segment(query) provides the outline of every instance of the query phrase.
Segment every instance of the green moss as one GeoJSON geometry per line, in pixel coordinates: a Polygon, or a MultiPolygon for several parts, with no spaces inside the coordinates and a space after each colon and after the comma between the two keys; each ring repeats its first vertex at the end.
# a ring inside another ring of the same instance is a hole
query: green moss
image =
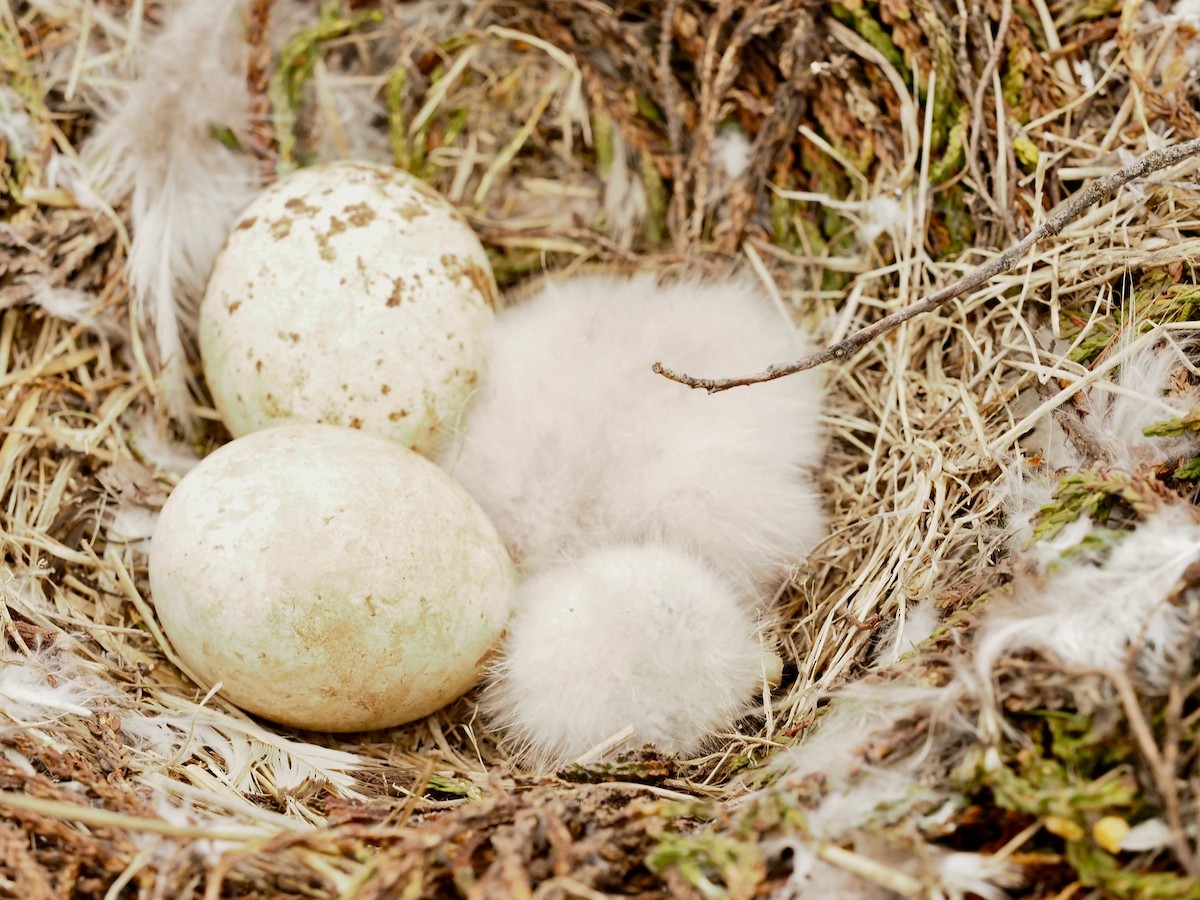
{"type": "Polygon", "coordinates": [[[851,27],[865,40],[885,57],[897,70],[903,80],[907,83],[911,82],[911,72],[900,49],[896,46],[882,24],[870,15],[864,7],[858,4],[835,3],[832,7],[833,15],[845,24],[851,27]]]}
{"type": "Polygon", "coordinates": [[[1001,91],[1004,102],[1022,124],[1030,121],[1024,100],[1024,95],[1026,84],[1026,72],[1032,60],[1032,51],[1027,45],[1018,42],[1008,48],[1006,64],[1001,80],[1001,91]]]}
{"type": "Polygon", "coordinates": [[[657,124],[663,124],[666,120],[662,111],[658,105],[649,97],[644,94],[638,93],[634,99],[635,107],[638,115],[650,122],[657,124]]]}
{"type": "Polygon", "coordinates": [[[440,136],[440,145],[444,147],[452,145],[465,130],[470,118],[470,110],[463,108],[459,108],[451,111],[445,127],[440,136]]]}
{"type": "Polygon", "coordinates": [[[427,783],[427,790],[432,790],[444,794],[464,797],[472,801],[482,800],[484,796],[484,790],[472,782],[465,779],[434,774],[430,776],[427,783]]]}
{"type": "MultiPolygon", "coordinates": [[[[918,11],[920,23],[932,54],[932,63],[936,76],[933,97],[925,97],[926,103],[932,103],[934,131],[932,135],[931,148],[936,151],[947,145],[956,127],[961,127],[964,137],[970,112],[966,104],[958,104],[957,73],[958,65],[954,49],[954,42],[946,25],[932,5],[925,0],[914,3],[914,9],[918,11]]],[[[920,89],[927,94],[928,90],[927,79],[921,78],[920,89]]]]}
{"type": "Polygon", "coordinates": [[[406,118],[404,112],[404,103],[407,93],[408,72],[401,66],[394,71],[388,80],[385,90],[385,100],[388,116],[388,134],[394,165],[402,170],[411,171],[411,149],[408,142],[406,118]]]}
{"type": "Polygon", "coordinates": [[[1137,508],[1144,507],[1148,500],[1129,475],[1119,472],[1085,470],[1063,476],[1059,482],[1052,500],[1040,509],[1035,519],[1034,540],[1052,539],[1068,525],[1086,515],[1098,524],[1106,521],[1119,501],[1124,501],[1137,508]]]}
{"type": "Polygon", "coordinates": [[[645,190],[647,203],[647,213],[643,222],[643,231],[647,242],[652,248],[661,243],[667,237],[667,219],[669,198],[667,191],[653,159],[648,153],[642,153],[640,160],[641,174],[645,190]]]}
{"type": "Polygon", "coordinates": [[[1184,416],[1160,421],[1147,426],[1143,430],[1143,434],[1148,437],[1178,437],[1200,431],[1200,407],[1195,407],[1184,416]]]}
{"type": "Polygon", "coordinates": [[[970,109],[964,106],[959,109],[957,121],[949,132],[949,139],[945,150],[940,159],[930,168],[929,179],[932,184],[937,184],[944,181],[961,169],[965,161],[965,150],[970,118],[970,109]]]}
{"type": "Polygon", "coordinates": [[[285,43],[281,51],[278,65],[270,78],[268,93],[279,151],[278,169],[282,172],[289,171],[297,166],[295,128],[303,102],[303,91],[324,51],[324,46],[331,41],[383,21],[384,13],[376,9],[352,14],[344,12],[341,3],[334,2],[323,5],[316,25],[295,35],[285,43]]]}
{"type": "MultiPolygon", "coordinates": [[[[7,109],[9,102],[0,94],[0,116],[7,118],[19,115],[23,110],[35,127],[50,119],[43,102],[43,92],[29,65],[28,60],[16,34],[0,27],[0,84],[11,89],[11,96],[20,101],[18,109],[7,109]]],[[[39,161],[38,147],[21,147],[8,140],[6,155],[0,158],[0,181],[17,203],[22,203],[23,185],[41,181],[41,168],[39,161]]],[[[4,197],[0,191],[0,201],[4,197]]]]}
{"type": "Polygon", "coordinates": [[[706,830],[689,835],[665,834],[646,859],[646,866],[654,873],[660,875],[672,868],[684,881],[704,897],[714,899],[751,897],[765,875],[765,862],[759,847],[753,842],[706,830]]]}
{"type": "Polygon", "coordinates": [[[1017,163],[1024,171],[1029,172],[1036,170],[1039,157],[1039,151],[1036,144],[1022,132],[1015,135],[1012,139],[1012,144],[1017,163]]]}
{"type": "MultiPolygon", "coordinates": [[[[1068,355],[1071,360],[1080,364],[1088,364],[1109,346],[1118,331],[1118,326],[1112,317],[1106,317],[1095,321],[1085,337],[1068,355]]],[[[1064,337],[1072,339],[1078,336],[1083,328],[1067,319],[1063,329],[1064,337]]]]}
{"type": "Polygon", "coordinates": [[[1171,476],[1178,481],[1191,481],[1200,480],[1200,457],[1192,457],[1179,464],[1171,476]]]}
{"type": "Polygon", "coordinates": [[[1109,17],[1120,7],[1120,0],[1088,0],[1085,3],[1078,5],[1065,16],[1066,20],[1073,23],[1092,21],[1109,17]]]}
{"type": "Polygon", "coordinates": [[[934,208],[944,229],[938,236],[943,238],[943,245],[939,250],[943,256],[957,256],[974,243],[975,233],[975,222],[966,204],[966,192],[960,184],[955,184],[934,193],[934,208]]]}
{"type": "Polygon", "coordinates": [[[609,115],[599,114],[592,119],[593,142],[596,156],[596,170],[601,178],[607,179],[611,173],[613,165],[616,141],[615,124],[609,115]]]}

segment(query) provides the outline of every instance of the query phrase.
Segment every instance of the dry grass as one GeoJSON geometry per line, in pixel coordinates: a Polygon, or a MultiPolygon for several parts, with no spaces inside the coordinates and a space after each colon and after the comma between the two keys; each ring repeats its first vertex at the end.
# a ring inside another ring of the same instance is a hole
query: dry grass
{"type": "MultiPolygon", "coordinates": [[[[1121,191],[1039,248],[1037,257],[828,369],[830,449],[823,477],[834,528],[778,601],[785,683],[761,712],[696,760],[645,756],[541,778],[514,771],[477,722],[470,696],[424,721],[384,733],[333,737],[285,732],[251,720],[181,675],[155,624],[138,528],[178,480],[176,459],[224,440],[210,409],[192,448],[173,443],[155,384],[154,347],[134,320],[123,272],[130,226],[124,208],[96,207],[70,173],[101,98],[165,9],[159,2],[0,2],[0,297],[0,533],[5,667],[0,676],[0,897],[149,897],[688,896],[764,897],[788,880],[785,846],[810,848],[823,863],[909,896],[938,896],[939,876],[894,865],[896,852],[930,844],[1001,855],[1024,874],[1026,896],[1194,896],[1194,833],[1159,855],[1102,856],[1063,824],[1077,807],[1023,806],[966,764],[989,753],[1030,792],[1036,715],[1063,717],[1109,739],[1114,757],[1084,779],[1141,779],[1142,797],[1079,805],[1078,822],[1178,808],[1197,821],[1196,682],[1182,681],[1167,698],[1134,695],[1099,678],[1070,678],[1038,656],[1007,659],[994,684],[1010,730],[993,734],[960,697],[975,736],[924,762],[925,782],[961,798],[933,827],[921,802],[863,824],[861,840],[822,841],[804,823],[825,795],[820,781],[777,781],[766,762],[830,715],[829,691],[853,682],[945,684],[967,653],[977,609],[1010,580],[1000,479],[1040,420],[1074,411],[1079,392],[1125,358],[1130,342],[1195,326],[1198,166],[1189,163],[1121,191]],[[880,633],[931,597],[952,624],[895,666],[871,669],[880,633]],[[4,673],[36,673],[43,703],[31,720],[4,673]],[[1160,327],[1138,338],[1130,324],[1133,309],[1160,327]],[[1138,740],[1118,740],[1123,715],[1138,740]]],[[[530,275],[594,265],[754,271],[801,322],[829,342],[939,287],[1013,243],[1081,184],[1164,142],[1197,136],[1194,30],[1139,3],[967,2],[965,19],[941,2],[831,6],[797,0],[422,4],[354,3],[328,14],[318,41],[311,11],[284,0],[255,0],[247,10],[255,126],[241,146],[268,170],[349,154],[394,161],[423,176],[461,206],[491,251],[500,285],[517,293],[530,275]],[[712,160],[728,127],[748,135],[751,161],[735,179],[712,160]],[[282,47],[315,64],[279,69],[282,47]]],[[[862,762],[876,764],[920,747],[934,725],[914,712],[872,739],[862,762]]],[[[1189,484],[1146,473],[1163,497],[1187,496],[1189,484]]]]}

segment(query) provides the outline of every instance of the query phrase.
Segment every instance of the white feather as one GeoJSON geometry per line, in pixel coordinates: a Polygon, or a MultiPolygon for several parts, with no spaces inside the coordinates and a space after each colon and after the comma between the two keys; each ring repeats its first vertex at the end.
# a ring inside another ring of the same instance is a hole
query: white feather
{"type": "Polygon", "coordinates": [[[484,696],[484,710],[516,749],[541,767],[557,765],[579,757],[629,728],[637,742],[653,743],[662,751],[674,753],[694,750],[715,731],[729,728],[763,686],[763,653],[755,621],[733,589],[701,562],[670,547],[647,545],[615,545],[542,572],[519,587],[517,607],[503,651],[484,696]]]}
{"type": "Polygon", "coordinates": [[[8,650],[0,651],[0,710],[16,723],[24,725],[52,721],[66,715],[90,716],[98,702],[116,697],[115,688],[86,669],[82,661],[67,652],[53,649],[44,649],[27,656],[8,650]]]}
{"type": "Polygon", "coordinates": [[[887,824],[896,821],[918,803],[938,798],[931,790],[922,786],[914,774],[899,770],[878,768],[869,770],[863,776],[852,783],[825,795],[816,809],[806,813],[805,820],[808,831],[813,837],[837,841],[853,836],[854,832],[867,826],[887,824]]]}
{"type": "Polygon", "coordinates": [[[126,420],[128,440],[138,457],[159,471],[182,475],[187,473],[199,463],[200,458],[192,448],[169,437],[161,423],[156,422],[152,415],[139,415],[131,421],[126,420]]]}
{"type": "Polygon", "coordinates": [[[713,140],[711,153],[713,161],[731,179],[741,178],[748,168],[752,157],[752,146],[744,132],[735,126],[723,128],[713,140]]]}
{"type": "Polygon", "coordinates": [[[38,141],[37,129],[28,113],[25,101],[11,88],[0,86],[0,136],[7,144],[8,155],[15,160],[22,160],[36,145],[38,141]]]}
{"type": "Polygon", "coordinates": [[[940,625],[941,619],[935,598],[929,597],[910,607],[906,607],[882,633],[879,640],[879,650],[875,662],[876,667],[886,668],[896,664],[902,657],[914,650],[931,636],[940,625]]]}
{"type": "Polygon", "coordinates": [[[94,297],[81,290],[42,283],[35,288],[28,301],[39,307],[52,316],[66,322],[82,324],[99,336],[112,339],[123,337],[123,331],[109,316],[96,310],[96,301],[94,297]]]}
{"type": "Polygon", "coordinates": [[[990,683],[990,672],[1003,653],[1034,649],[1050,653],[1072,670],[1123,671],[1132,663],[1148,691],[1164,691],[1176,674],[1187,633],[1187,610],[1168,602],[1188,566],[1200,559],[1200,524],[1187,506],[1173,506],[1155,514],[1117,544],[1107,559],[1097,563],[1089,559],[1062,565],[1043,584],[1033,578],[1018,587],[1011,598],[990,602],[978,627],[974,656],[976,668],[984,684],[990,683]]]}
{"type": "Polygon", "coordinates": [[[612,130],[612,162],[609,170],[604,177],[604,193],[603,198],[606,230],[622,248],[628,249],[632,245],[633,239],[645,220],[649,206],[644,183],[641,177],[630,169],[629,162],[630,151],[617,128],[612,130]]]}
{"type": "Polygon", "coordinates": [[[1160,818],[1152,818],[1141,822],[1134,826],[1130,830],[1120,841],[1120,849],[1127,852],[1141,852],[1169,847],[1174,843],[1174,834],[1167,822],[1160,818]]]}
{"type": "Polygon", "coordinates": [[[1183,23],[1195,30],[1200,30],[1200,0],[1176,0],[1171,9],[1170,14],[1176,17],[1183,23]]]}
{"type": "Polygon", "coordinates": [[[1057,483],[1044,469],[1035,469],[1022,463],[1016,463],[1005,468],[990,489],[1000,493],[1005,514],[1005,522],[1001,534],[1002,543],[1012,553],[1022,552],[1033,543],[1035,526],[1040,510],[1053,499],[1057,483]]]}
{"type": "Polygon", "coordinates": [[[273,733],[250,722],[229,717],[207,708],[192,706],[192,714],[170,715],[147,715],[132,709],[122,716],[122,731],[137,748],[159,759],[192,760],[191,766],[203,768],[215,781],[240,793],[258,792],[267,784],[287,789],[305,783],[325,785],[341,796],[360,798],[357,779],[352,774],[366,765],[357,755],[292,739],[273,733]]]}
{"type": "Polygon", "coordinates": [[[794,358],[807,349],[772,306],[742,283],[682,283],[659,287],[649,276],[630,279],[588,277],[554,285],[498,318],[482,387],[463,422],[461,446],[448,448],[441,463],[469,490],[491,516],[521,569],[528,573],[592,548],[620,542],[662,539],[707,560],[745,591],[772,586],[821,538],[824,523],[818,496],[805,470],[820,461],[824,441],[818,420],[822,393],[814,376],[801,375],[712,395],[673,383],[650,371],[655,360],[696,375],[735,375],[794,358]]]}
{"type": "Polygon", "coordinates": [[[1105,450],[1110,466],[1131,470],[1141,465],[1158,463],[1179,453],[1196,442],[1193,435],[1176,438],[1151,438],[1144,435],[1143,430],[1154,422],[1185,415],[1200,402],[1200,389],[1190,386],[1177,393],[1171,393],[1173,376],[1185,368],[1186,359],[1180,350],[1171,343],[1149,344],[1132,354],[1119,368],[1115,382],[1117,390],[1106,389],[1105,383],[1099,383],[1087,393],[1087,404],[1091,407],[1084,421],[1096,442],[1105,450]]]}
{"type": "Polygon", "coordinates": [[[816,775],[835,785],[863,766],[865,751],[881,738],[893,733],[899,724],[908,719],[928,719],[931,728],[944,724],[942,740],[950,740],[967,728],[965,723],[954,721],[957,705],[967,687],[960,678],[941,686],[919,685],[891,682],[854,684],[833,694],[831,707],[819,721],[817,728],[800,743],[777,756],[774,766],[786,775],[788,783],[796,784],[816,775]]]}
{"type": "Polygon", "coordinates": [[[967,897],[978,897],[984,900],[1004,900],[1008,895],[1003,888],[1017,887],[1024,883],[1024,875],[1017,865],[984,854],[965,852],[948,852],[937,847],[932,853],[939,889],[933,896],[950,900],[960,900],[967,897]]]}
{"type": "MultiPolygon", "coordinates": [[[[912,845],[894,843],[867,835],[858,835],[851,842],[855,854],[875,864],[881,875],[892,872],[923,881],[926,889],[919,895],[930,900],[964,900],[968,897],[978,897],[984,900],[1001,900],[1008,896],[1002,888],[1021,885],[1023,878],[1018,867],[982,854],[949,852],[935,845],[919,841],[912,845]]],[[[876,884],[820,860],[809,846],[798,840],[765,845],[776,856],[783,846],[793,851],[793,870],[786,883],[771,895],[774,900],[806,900],[810,898],[836,898],[849,900],[884,900],[898,896],[880,884],[876,884]]]]}
{"type": "Polygon", "coordinates": [[[109,541],[117,543],[138,544],[140,549],[148,549],[147,543],[152,536],[160,510],[128,502],[119,502],[106,512],[106,535],[109,541]]]}
{"type": "Polygon", "coordinates": [[[250,199],[258,178],[254,160],[227,148],[210,133],[215,125],[244,134],[249,106],[237,0],[181,0],[147,50],[139,57],[137,78],[126,83],[84,148],[84,160],[110,203],[129,195],[132,220],[132,243],[128,264],[139,321],[153,331],[162,372],[162,388],[168,411],[183,423],[189,422],[187,336],[194,333],[197,305],[214,258],[240,211],[250,199]]]}
{"type": "MultiPolygon", "coordinates": [[[[1185,415],[1200,403],[1200,388],[1188,385],[1176,386],[1176,375],[1189,367],[1183,352],[1171,342],[1146,341],[1117,368],[1112,381],[1099,381],[1079,393],[1077,400],[1081,429],[1104,455],[1103,463],[1113,468],[1130,471],[1178,456],[1197,443],[1194,434],[1174,438],[1146,437],[1143,429],[1156,422],[1185,415]]],[[[1056,419],[1046,418],[1025,443],[1028,452],[1039,452],[1050,469],[1077,468],[1086,461],[1056,419]]]]}
{"type": "Polygon", "coordinates": [[[763,855],[769,859],[778,860],[786,851],[792,869],[786,880],[772,891],[770,900],[814,900],[818,898],[836,898],[840,900],[892,900],[896,896],[893,892],[822,860],[804,840],[796,839],[776,839],[764,841],[762,847],[763,855]]]}

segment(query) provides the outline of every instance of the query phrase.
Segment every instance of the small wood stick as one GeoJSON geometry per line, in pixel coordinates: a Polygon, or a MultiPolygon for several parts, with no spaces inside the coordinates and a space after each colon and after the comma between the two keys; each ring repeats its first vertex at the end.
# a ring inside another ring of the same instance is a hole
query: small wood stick
{"type": "Polygon", "coordinates": [[[981,266],[936,292],[865,327],[823,350],[790,363],[774,365],[755,375],[735,378],[699,378],[672,370],[659,361],[652,364],[653,371],[671,380],[690,387],[704,389],[710,394],[736,387],[765,382],[804,371],[834,360],[844,359],[870,342],[916,316],[932,311],[998,275],[1011,269],[1041,240],[1058,233],[1091,206],[1106,199],[1127,183],[1200,154],[1200,137],[1152,151],[1133,163],[1098,179],[1086,189],[1074,195],[1062,207],[1020,241],[988,264],[981,266]]]}

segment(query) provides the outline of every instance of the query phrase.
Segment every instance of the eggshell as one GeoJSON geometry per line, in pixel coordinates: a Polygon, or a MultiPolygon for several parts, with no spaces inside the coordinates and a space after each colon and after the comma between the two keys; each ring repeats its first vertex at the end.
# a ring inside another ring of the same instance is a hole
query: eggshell
{"type": "Polygon", "coordinates": [[[150,580],[155,609],[166,633],[185,664],[206,686],[221,682],[223,694],[244,709],[286,725],[323,731],[356,731],[394,726],[429,714],[470,689],[510,617],[514,585],[511,562],[490,521],[468,494],[431,462],[382,438],[332,426],[294,425],[265,430],[231,442],[202,461],[177,486],[162,510],[151,545],[150,580]]]}
{"type": "Polygon", "coordinates": [[[299,170],[265,191],[244,212],[215,263],[200,310],[200,339],[205,377],[218,410],[234,437],[288,422],[317,422],[367,429],[428,455],[453,426],[474,388],[483,359],[482,343],[493,320],[496,289],[486,254],[468,224],[447,201],[418,179],[400,170],[359,163],[339,163],[299,170]]]}

